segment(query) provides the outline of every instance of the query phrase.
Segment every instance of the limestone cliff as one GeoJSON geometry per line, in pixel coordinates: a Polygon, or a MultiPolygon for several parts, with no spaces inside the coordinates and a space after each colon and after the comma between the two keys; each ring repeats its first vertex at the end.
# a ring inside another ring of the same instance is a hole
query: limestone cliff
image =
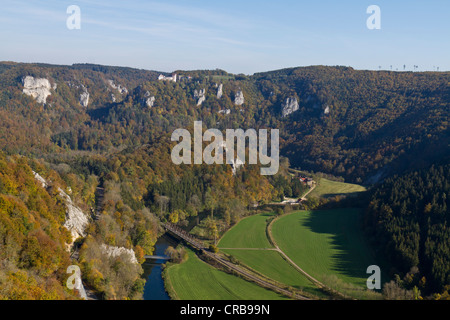
{"type": "Polygon", "coordinates": [[[45,104],[47,97],[51,95],[50,89],[52,88],[49,81],[47,79],[41,78],[36,79],[31,76],[26,76],[23,80],[23,87],[24,85],[23,93],[28,95],[32,97],[39,103],[45,104]]]}
{"type": "Polygon", "coordinates": [[[156,98],[149,93],[151,92],[146,91],[145,95],[144,96],[144,102],[147,107],[152,108],[154,105],[154,101],[155,103],[156,98]]]}
{"type": "MultiPolygon", "coordinates": [[[[66,220],[64,226],[71,232],[72,238],[72,242],[68,244],[70,247],[76,239],[87,236],[86,235],[85,231],[89,223],[88,217],[83,213],[83,211],[74,204],[70,196],[60,188],[58,188],[59,195],[64,199],[66,208],[66,220]]],[[[33,172],[36,180],[45,188],[49,187],[48,183],[42,176],[35,172],[33,172]]]]}
{"type": "Polygon", "coordinates": [[[282,116],[285,117],[297,111],[299,108],[298,100],[295,98],[294,98],[290,97],[292,98],[287,98],[285,103],[283,104],[282,109],[282,116]]]}
{"type": "Polygon", "coordinates": [[[220,84],[218,87],[217,95],[217,99],[221,99],[221,98],[223,95],[223,84],[220,84]]]}
{"type": "Polygon", "coordinates": [[[194,98],[198,99],[197,106],[201,106],[202,104],[206,99],[206,89],[203,89],[199,90],[195,90],[194,93],[194,98]]]}
{"type": "Polygon", "coordinates": [[[88,106],[89,102],[89,93],[88,93],[86,88],[84,86],[83,88],[83,92],[81,93],[79,101],[82,106],[86,108],[88,106]]]}
{"type": "Polygon", "coordinates": [[[110,257],[112,257],[125,256],[127,260],[133,263],[138,264],[138,262],[134,252],[132,249],[127,249],[123,247],[119,247],[109,246],[105,244],[102,244],[101,247],[102,251],[110,257]]]}
{"type": "Polygon", "coordinates": [[[108,80],[108,84],[114,89],[119,91],[120,94],[126,94],[128,93],[128,89],[125,87],[119,84],[120,85],[116,85],[113,80],[108,80]]]}
{"type": "Polygon", "coordinates": [[[81,209],[76,206],[75,205],[69,195],[67,195],[61,188],[57,188],[61,197],[65,199],[66,211],[66,220],[64,226],[71,232],[72,236],[72,242],[81,237],[85,237],[86,235],[85,231],[89,223],[88,217],[83,213],[81,209]]]}
{"type": "Polygon", "coordinates": [[[243,92],[240,90],[236,93],[235,98],[235,105],[239,106],[244,104],[245,101],[243,92]]]}

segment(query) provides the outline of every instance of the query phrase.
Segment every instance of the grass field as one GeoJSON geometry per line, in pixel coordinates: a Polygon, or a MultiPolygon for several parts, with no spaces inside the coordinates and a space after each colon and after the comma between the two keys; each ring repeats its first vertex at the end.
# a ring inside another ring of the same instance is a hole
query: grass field
{"type": "Polygon", "coordinates": [[[238,260],[256,271],[278,282],[318,295],[320,293],[317,289],[304,275],[299,272],[285,260],[278,252],[271,250],[263,250],[274,248],[268,239],[266,234],[267,220],[272,217],[274,217],[274,213],[262,213],[264,214],[255,215],[244,219],[226,233],[220,241],[218,245],[222,252],[232,255],[238,260]],[[264,249],[262,250],[244,250],[246,249],[264,249]]]}
{"type": "Polygon", "coordinates": [[[366,191],[366,188],[360,185],[334,181],[328,180],[321,177],[318,182],[317,186],[309,195],[309,197],[330,197],[338,195],[346,195],[353,194],[366,191]]]}
{"type": "Polygon", "coordinates": [[[242,220],[235,226],[230,229],[221,239],[218,244],[218,248],[273,248],[266,235],[267,220],[273,216],[273,213],[265,213],[249,217],[242,220]]]}
{"type": "Polygon", "coordinates": [[[359,209],[333,209],[335,210],[314,211],[310,212],[306,211],[297,212],[283,217],[273,223],[272,233],[275,240],[280,249],[284,252],[298,265],[306,272],[325,284],[330,284],[334,276],[345,282],[361,288],[365,288],[367,277],[366,271],[368,266],[381,264],[372,257],[370,249],[365,242],[358,223],[359,209]]]}
{"type": "Polygon", "coordinates": [[[189,256],[188,260],[182,264],[170,266],[166,271],[168,277],[173,289],[181,300],[286,300],[287,298],[267,289],[262,288],[255,284],[244,280],[236,276],[231,275],[214,268],[202,261],[190,250],[188,252],[189,256]]]}
{"type": "Polygon", "coordinates": [[[285,260],[283,258],[279,252],[271,250],[244,250],[231,249],[222,251],[233,256],[238,260],[263,275],[280,283],[299,289],[317,296],[323,296],[323,295],[312,282],[307,279],[304,275],[300,273],[291,265],[285,260]]]}

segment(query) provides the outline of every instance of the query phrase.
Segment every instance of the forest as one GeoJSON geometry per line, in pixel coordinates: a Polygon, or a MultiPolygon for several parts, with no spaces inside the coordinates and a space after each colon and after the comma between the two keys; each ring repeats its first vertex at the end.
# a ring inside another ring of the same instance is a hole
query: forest
{"type": "Polygon", "coordinates": [[[397,269],[396,273],[405,275],[413,268],[417,269],[409,284],[410,290],[416,284],[424,293],[430,293],[446,291],[448,296],[450,280],[450,200],[448,196],[450,189],[450,164],[434,165],[429,168],[399,176],[390,177],[371,191],[370,202],[366,210],[364,225],[371,237],[372,242],[385,253],[387,257],[397,269]]]}

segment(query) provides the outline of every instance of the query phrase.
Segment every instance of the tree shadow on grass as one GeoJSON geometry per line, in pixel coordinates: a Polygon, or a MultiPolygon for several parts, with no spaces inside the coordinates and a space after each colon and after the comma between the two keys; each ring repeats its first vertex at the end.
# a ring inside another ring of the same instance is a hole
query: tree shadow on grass
{"type": "Polygon", "coordinates": [[[371,275],[366,273],[367,269],[370,265],[378,265],[377,260],[370,248],[365,241],[361,229],[360,222],[361,214],[358,209],[333,209],[335,210],[317,211],[311,212],[304,225],[313,232],[319,234],[326,234],[330,235],[330,244],[333,251],[331,255],[331,271],[341,279],[344,277],[345,282],[352,282],[358,286],[365,286],[365,280],[371,275]]]}
{"type": "Polygon", "coordinates": [[[366,191],[355,191],[357,192],[343,193],[332,193],[322,194],[321,197],[326,198],[331,198],[339,196],[344,196],[353,197],[361,194],[365,192],[366,191]]]}

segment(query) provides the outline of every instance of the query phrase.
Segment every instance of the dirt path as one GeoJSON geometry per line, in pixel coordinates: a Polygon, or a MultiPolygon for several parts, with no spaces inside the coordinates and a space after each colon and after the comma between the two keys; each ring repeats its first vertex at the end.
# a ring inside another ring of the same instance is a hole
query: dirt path
{"type": "Polygon", "coordinates": [[[269,240],[275,248],[275,250],[281,254],[291,265],[304,275],[311,281],[320,288],[327,288],[326,286],[306,272],[290,259],[278,246],[272,234],[272,226],[275,221],[284,216],[280,216],[271,221],[267,227],[267,232],[269,239],[269,240]]]}
{"type": "MultiPolygon", "coordinates": [[[[269,239],[269,240],[275,248],[275,250],[281,254],[294,268],[304,275],[312,282],[318,287],[322,289],[325,289],[330,292],[342,298],[347,299],[348,297],[337,291],[330,288],[312,276],[306,272],[300,267],[285,253],[279,248],[272,234],[272,227],[274,222],[278,220],[278,219],[287,216],[283,215],[278,217],[271,221],[267,227],[267,232],[269,239]]],[[[293,214],[296,214],[294,212],[287,215],[293,214]]]]}
{"type": "Polygon", "coordinates": [[[317,184],[313,184],[315,185],[304,195],[303,196],[301,199],[301,201],[305,201],[308,199],[306,198],[317,186],[317,184]]]}

